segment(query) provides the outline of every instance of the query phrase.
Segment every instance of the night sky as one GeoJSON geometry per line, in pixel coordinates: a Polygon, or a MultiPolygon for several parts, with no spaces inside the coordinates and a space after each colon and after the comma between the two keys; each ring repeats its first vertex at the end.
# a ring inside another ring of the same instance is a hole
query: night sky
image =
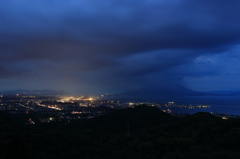
{"type": "Polygon", "coordinates": [[[151,85],[158,86],[180,84],[195,91],[240,90],[240,0],[234,0],[116,0],[1,0],[0,5],[0,90],[27,89],[33,90],[42,89],[53,89],[81,93],[117,93],[128,90],[132,90],[151,85]]]}

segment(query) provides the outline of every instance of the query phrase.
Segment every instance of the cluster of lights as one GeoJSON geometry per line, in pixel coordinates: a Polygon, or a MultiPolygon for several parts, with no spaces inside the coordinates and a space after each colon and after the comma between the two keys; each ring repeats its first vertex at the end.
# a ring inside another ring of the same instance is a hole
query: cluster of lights
{"type": "Polygon", "coordinates": [[[58,101],[65,103],[63,102],[71,102],[83,100],[86,100],[91,101],[96,99],[94,97],[84,98],[84,96],[76,97],[71,96],[69,97],[64,97],[58,101]]]}
{"type": "Polygon", "coordinates": [[[82,114],[82,112],[74,111],[70,112],[73,114],[82,114]]]}
{"type": "Polygon", "coordinates": [[[50,106],[45,105],[38,103],[37,102],[38,106],[40,106],[50,108],[50,109],[61,110],[61,109],[56,106],[58,105],[50,106]]]}

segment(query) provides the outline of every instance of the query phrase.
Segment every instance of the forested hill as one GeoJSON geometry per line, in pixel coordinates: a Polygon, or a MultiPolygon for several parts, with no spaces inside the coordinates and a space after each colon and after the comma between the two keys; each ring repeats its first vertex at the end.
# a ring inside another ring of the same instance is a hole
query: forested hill
{"type": "Polygon", "coordinates": [[[30,125],[26,124],[27,119],[31,117],[37,120],[48,116],[35,114],[19,115],[14,115],[4,112],[0,112],[0,158],[22,158],[26,159],[30,158],[39,159],[66,159],[70,158],[75,159],[116,159],[121,158],[128,159],[154,159],[158,158],[171,159],[177,158],[180,159],[202,159],[219,158],[217,159],[240,158],[240,119],[234,119],[224,120],[207,113],[198,113],[182,118],[178,118],[169,114],[164,113],[160,110],[154,107],[142,106],[132,108],[116,110],[108,114],[87,120],[80,119],[71,121],[57,121],[46,123],[42,123],[38,122],[34,125],[30,125]]]}
{"type": "Polygon", "coordinates": [[[176,117],[169,114],[163,112],[159,109],[155,107],[150,107],[142,105],[137,107],[118,110],[116,110],[108,114],[94,118],[88,121],[88,126],[94,128],[95,128],[100,131],[105,131],[115,133],[117,134],[122,133],[127,133],[127,127],[129,127],[129,132],[133,131],[138,130],[142,128],[150,127],[175,121],[178,119],[176,117]]]}

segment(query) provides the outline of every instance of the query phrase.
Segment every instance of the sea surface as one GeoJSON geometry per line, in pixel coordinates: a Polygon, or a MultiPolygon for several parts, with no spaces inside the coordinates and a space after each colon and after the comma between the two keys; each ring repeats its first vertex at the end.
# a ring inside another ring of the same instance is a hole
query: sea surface
{"type": "Polygon", "coordinates": [[[206,108],[191,108],[193,109],[185,108],[171,108],[173,114],[174,113],[184,113],[193,114],[197,112],[221,113],[223,113],[233,115],[240,115],[240,96],[201,96],[181,97],[138,97],[134,96],[136,97],[112,97],[108,99],[117,100],[122,103],[134,102],[143,102],[158,103],[162,103],[173,102],[178,105],[208,105],[212,107],[206,108]]]}

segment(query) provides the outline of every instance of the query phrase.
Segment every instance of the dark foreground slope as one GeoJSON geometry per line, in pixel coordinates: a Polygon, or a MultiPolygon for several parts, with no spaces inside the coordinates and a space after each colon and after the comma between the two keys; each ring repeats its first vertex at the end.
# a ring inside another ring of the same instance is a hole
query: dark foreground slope
{"type": "Polygon", "coordinates": [[[66,121],[58,121],[49,123],[45,123],[33,125],[26,125],[24,120],[30,117],[25,115],[18,116],[0,112],[0,158],[12,158],[59,159],[63,158],[82,159],[101,158],[106,159],[119,158],[144,159],[148,158],[152,159],[159,158],[172,159],[176,158],[181,159],[204,158],[208,159],[213,158],[223,159],[232,158],[240,158],[239,150],[240,146],[240,119],[223,120],[207,113],[197,113],[184,118],[177,118],[162,112],[158,108],[143,106],[138,107],[120,110],[117,110],[103,116],[88,120],[76,120],[66,124],[66,121]]]}
{"type": "Polygon", "coordinates": [[[150,127],[175,121],[178,119],[176,117],[169,114],[163,112],[157,108],[155,107],[150,107],[142,105],[137,107],[118,110],[116,110],[108,114],[94,118],[93,119],[88,121],[88,127],[91,127],[96,129],[99,131],[110,132],[118,134],[121,133],[126,133],[129,129],[129,132],[133,132],[142,128],[150,127]]]}

